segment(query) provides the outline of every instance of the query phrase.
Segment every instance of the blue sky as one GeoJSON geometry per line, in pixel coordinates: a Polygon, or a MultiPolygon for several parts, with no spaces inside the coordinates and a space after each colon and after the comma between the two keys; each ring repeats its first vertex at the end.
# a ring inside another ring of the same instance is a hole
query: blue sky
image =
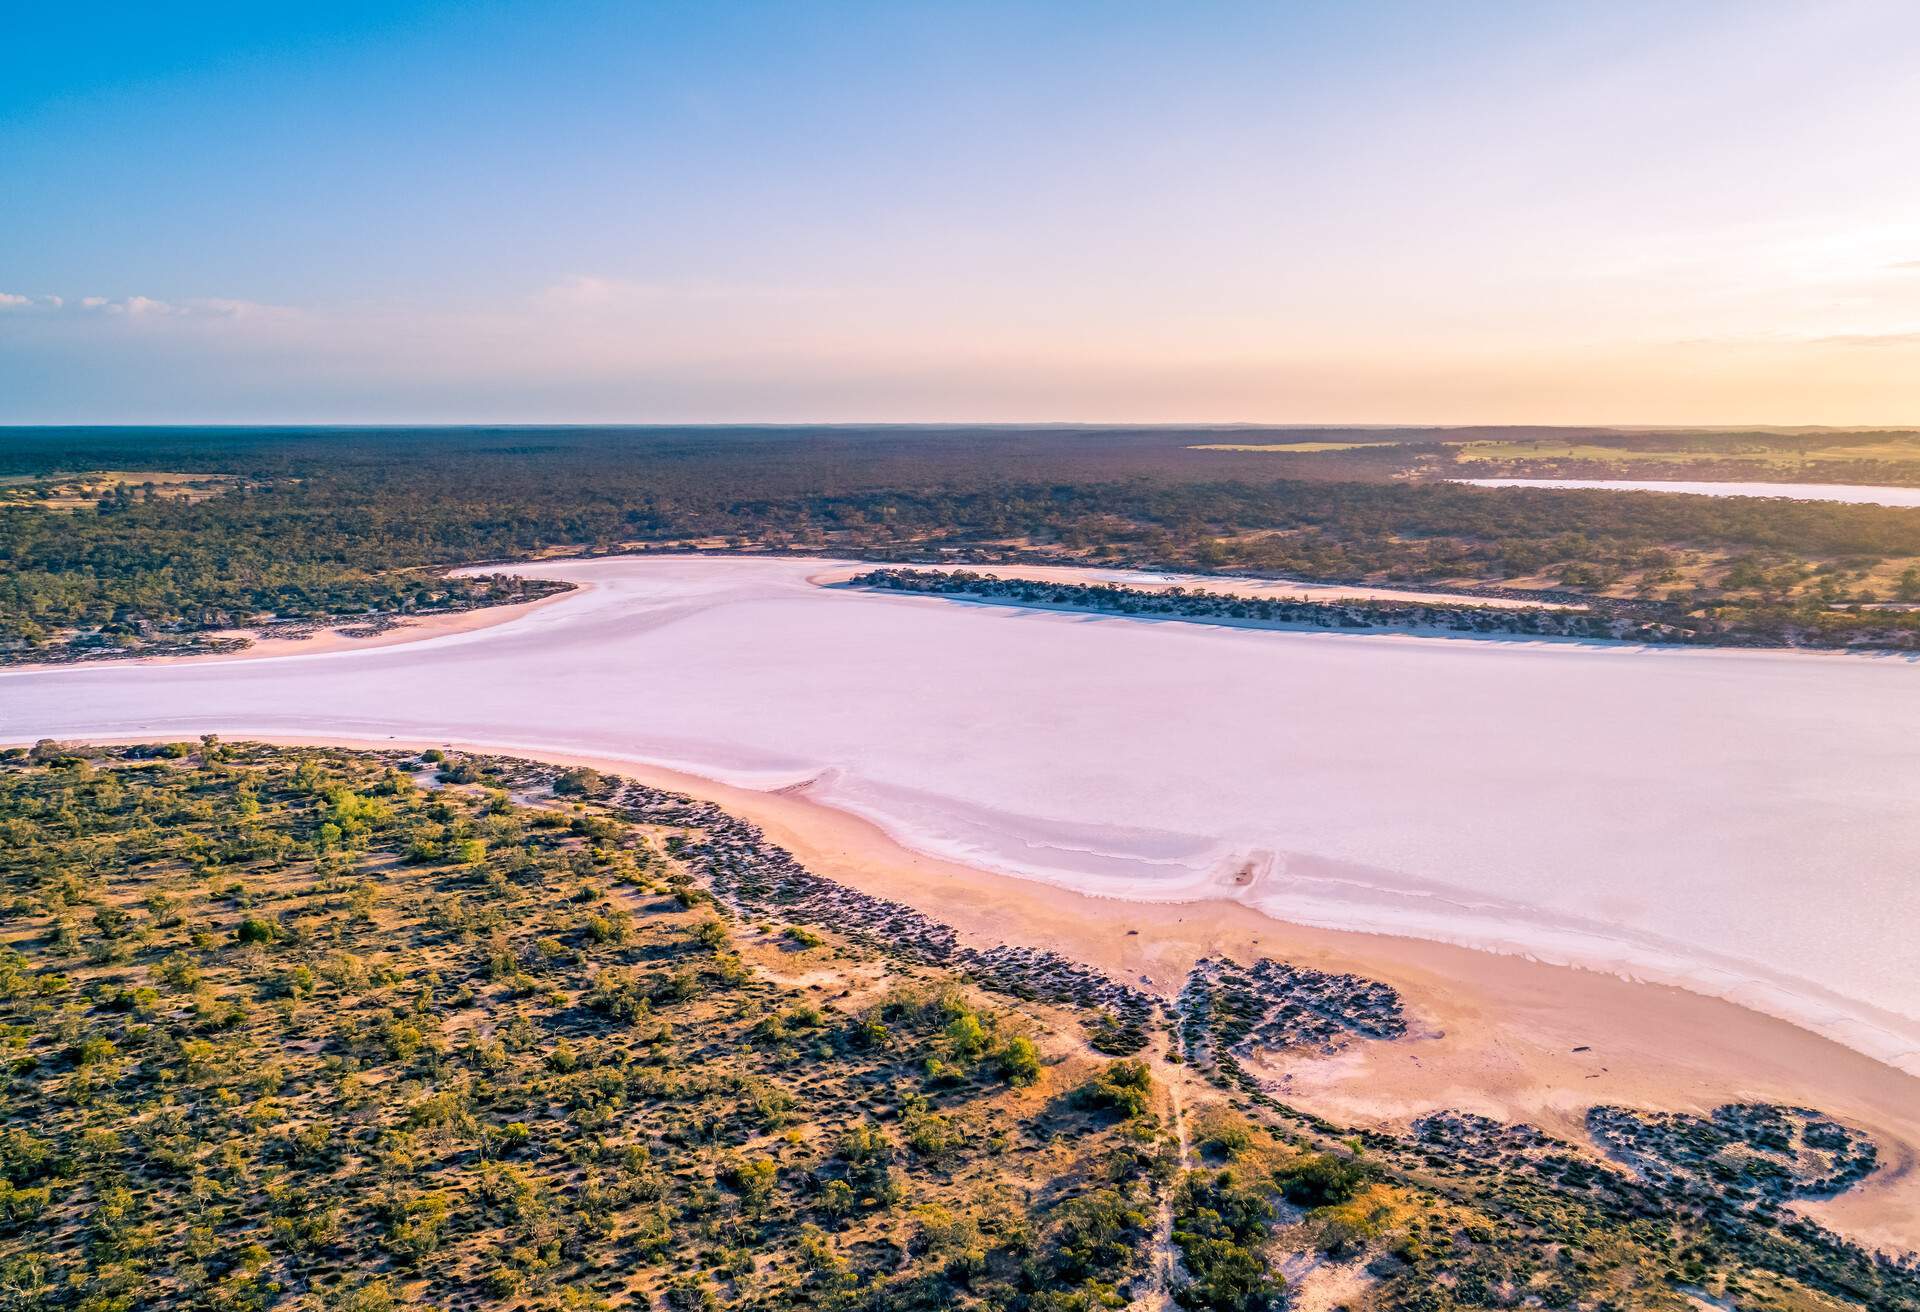
{"type": "Polygon", "coordinates": [[[430,4],[43,6],[10,16],[0,99],[0,422],[987,420],[1920,423],[1920,175],[1908,157],[1920,107],[1920,8],[1907,3],[1749,3],[1731,4],[684,4],[430,4]]]}

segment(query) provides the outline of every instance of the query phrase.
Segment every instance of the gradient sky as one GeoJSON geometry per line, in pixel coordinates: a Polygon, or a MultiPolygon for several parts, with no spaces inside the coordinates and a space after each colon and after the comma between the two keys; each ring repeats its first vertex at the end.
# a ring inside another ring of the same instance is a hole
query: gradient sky
{"type": "Polygon", "coordinates": [[[0,48],[0,422],[975,420],[1920,424],[1920,3],[1856,2],[1154,4],[332,3],[18,6],[9,11],[0,48]]]}

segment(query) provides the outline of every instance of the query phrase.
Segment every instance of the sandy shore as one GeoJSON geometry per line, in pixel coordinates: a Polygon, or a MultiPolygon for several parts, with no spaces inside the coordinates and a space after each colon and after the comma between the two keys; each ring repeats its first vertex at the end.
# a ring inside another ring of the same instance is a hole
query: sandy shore
{"type": "Polygon", "coordinates": [[[402,617],[393,627],[369,636],[354,637],[338,630],[353,628],[378,617],[356,617],[337,620],[335,627],[321,629],[304,638],[257,637],[262,630],[250,628],[210,631],[203,636],[211,638],[248,638],[251,644],[240,651],[139,657],[120,660],[37,665],[25,662],[10,669],[62,669],[110,664],[119,666],[248,661],[295,655],[316,655],[402,645],[473,632],[511,622],[535,610],[575,594],[564,591],[527,602],[477,608],[456,612],[402,617]]]}
{"type": "Polygon", "coordinates": [[[1171,995],[1195,959],[1221,953],[1245,960],[1264,955],[1379,979],[1399,989],[1408,1003],[1413,1037],[1396,1043],[1368,1043],[1331,1058],[1290,1059],[1276,1072],[1289,1101],[1347,1123],[1400,1124],[1431,1109],[1457,1108],[1534,1124],[1584,1144],[1583,1112],[1596,1103],[1703,1112],[1722,1102],[1752,1100],[1811,1106],[1865,1128],[1880,1145],[1884,1164],[1874,1177],[1836,1200],[1803,1205],[1808,1213],[1865,1244],[1920,1250],[1920,1080],[1797,1027],[1720,999],[1604,974],[1419,940],[1294,926],[1229,900],[1158,904],[1104,899],[913,853],[868,822],[791,792],[754,792],[635,762],[469,742],[276,736],[269,740],[296,745],[416,749],[437,746],[588,766],[714,802],[753,822],[815,871],[857,889],[901,901],[952,925],[975,945],[1011,943],[1050,949],[1171,995]]]}

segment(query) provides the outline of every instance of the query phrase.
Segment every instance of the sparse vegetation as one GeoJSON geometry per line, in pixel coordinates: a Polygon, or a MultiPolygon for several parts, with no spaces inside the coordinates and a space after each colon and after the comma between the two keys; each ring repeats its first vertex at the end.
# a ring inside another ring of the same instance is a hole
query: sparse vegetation
{"type": "Polygon", "coordinates": [[[936,971],[903,971],[843,945],[853,993],[776,985],[782,942],[672,898],[664,835],[605,816],[589,826],[570,810],[496,804],[483,783],[418,789],[396,760],[346,753],[288,753],[210,745],[192,752],[15,753],[0,769],[7,921],[0,993],[6,1064],[0,1158],[0,1275],[13,1308],[508,1306],[932,1306],[958,1296],[1009,1309],[1085,1288],[1096,1305],[1135,1275],[1139,1248],[1089,1198],[1151,1209],[1155,1145],[1063,1097],[1092,1062],[1043,1063],[1045,1018],[1016,1018],[936,971]]]}
{"type": "MultiPolygon", "coordinates": [[[[1809,1110],[1735,1106],[1706,1119],[1601,1108],[1596,1130],[1635,1167],[1530,1130],[1457,1114],[1426,1118],[1406,1134],[1350,1131],[1295,1112],[1237,1064],[1233,1049],[1292,1042],[1271,996],[1230,1026],[1216,996],[1193,1063],[1089,1055],[1106,1013],[1077,999],[1093,984],[1040,957],[976,952],[957,965],[894,931],[868,939],[802,915],[821,893],[743,915],[762,839],[720,811],[609,779],[592,796],[559,793],[564,772],[500,759],[270,748],[203,742],[95,750],[49,743],[0,755],[0,1292],[13,1309],[284,1308],[998,1309],[1079,1312],[1171,1296],[1186,1309],[1271,1310],[1338,1270],[1354,1312],[1528,1307],[1687,1310],[1692,1289],[1768,1312],[1920,1310],[1920,1274],[1911,1260],[1871,1255],[1777,1206],[1778,1199],[1846,1187],[1874,1165],[1865,1136],[1809,1110]],[[1184,1090],[1191,1158],[1179,1160],[1171,1083],[1184,1090]]],[[[1235,967],[1333,1012],[1398,1016],[1363,980],[1282,970],[1235,967]]],[[[1227,966],[1202,970],[1214,997],[1227,966]]]]}

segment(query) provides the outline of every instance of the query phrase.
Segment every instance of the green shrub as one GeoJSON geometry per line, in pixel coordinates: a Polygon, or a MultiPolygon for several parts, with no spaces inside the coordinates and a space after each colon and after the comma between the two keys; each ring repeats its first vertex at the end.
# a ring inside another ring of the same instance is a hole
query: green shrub
{"type": "Polygon", "coordinates": [[[1174,1240],[1190,1279],[1175,1290],[1175,1300],[1184,1308],[1214,1312],[1264,1312],[1278,1304],[1285,1282],[1270,1270],[1260,1251],[1274,1226],[1276,1210],[1264,1189],[1243,1184],[1232,1170],[1190,1172],[1181,1182],[1175,1198],[1174,1240]]]}
{"type": "Polygon", "coordinates": [[[1316,1208],[1346,1202],[1378,1175],[1377,1167],[1356,1156],[1338,1156],[1328,1153],[1309,1153],[1288,1162],[1276,1172],[1276,1177],[1289,1201],[1303,1207],[1316,1208]]]}
{"type": "Polygon", "coordinates": [[[1117,1111],[1126,1120],[1145,1116],[1150,1111],[1152,1081],[1150,1069],[1145,1061],[1136,1059],[1122,1059],[1111,1062],[1091,1080],[1076,1091],[1075,1101],[1084,1107],[1117,1111]]]}
{"type": "Polygon", "coordinates": [[[572,797],[597,797],[611,791],[614,782],[595,770],[584,768],[573,768],[562,773],[552,786],[552,790],[557,796],[572,797]]]}
{"type": "Polygon", "coordinates": [[[262,917],[250,915],[242,919],[235,932],[236,941],[244,945],[267,945],[275,942],[284,935],[282,928],[276,921],[262,917]]]}
{"type": "Polygon", "coordinates": [[[1008,1082],[1017,1086],[1026,1086],[1037,1082],[1041,1073],[1041,1063],[1038,1050],[1031,1039],[1023,1035],[1017,1035],[1009,1039],[998,1055],[998,1063],[1001,1074],[1008,1082]]]}

